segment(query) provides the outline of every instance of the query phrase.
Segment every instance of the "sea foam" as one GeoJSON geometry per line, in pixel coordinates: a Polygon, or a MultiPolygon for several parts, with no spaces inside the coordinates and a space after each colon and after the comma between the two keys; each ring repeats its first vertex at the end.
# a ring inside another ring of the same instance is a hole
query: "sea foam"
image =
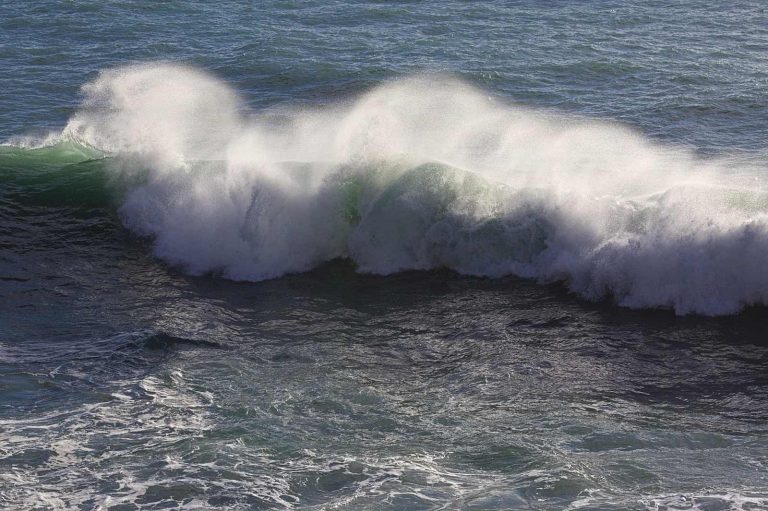
{"type": "Polygon", "coordinates": [[[768,193],[762,165],[697,157],[686,149],[657,144],[622,125],[538,111],[508,103],[450,77],[430,74],[387,82],[353,100],[315,108],[284,106],[250,112],[230,86],[203,71],[164,62],[108,70],[83,88],[85,101],[61,135],[113,155],[113,166],[122,173],[141,168],[149,177],[129,193],[120,209],[125,225],[154,239],[155,255],[194,274],[214,272],[235,280],[260,280],[309,269],[326,260],[350,257],[361,271],[382,274],[412,269],[450,268],[465,274],[494,277],[512,274],[548,282],[561,281],[581,296],[595,300],[607,297],[628,308],[671,307],[678,313],[728,314],[768,300],[768,193]]]}

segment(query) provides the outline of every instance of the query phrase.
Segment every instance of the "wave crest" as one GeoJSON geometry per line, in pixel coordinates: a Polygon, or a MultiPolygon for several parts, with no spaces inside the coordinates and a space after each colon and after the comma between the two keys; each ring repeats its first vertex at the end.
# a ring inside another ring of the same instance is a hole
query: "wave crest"
{"type": "Polygon", "coordinates": [[[116,168],[142,167],[150,170],[146,183],[130,192],[120,210],[126,225],[155,239],[155,254],[194,273],[217,271],[231,279],[258,280],[309,269],[323,261],[339,257],[353,258],[361,271],[385,274],[408,269],[450,268],[463,273],[492,277],[511,274],[547,281],[565,281],[573,291],[593,300],[609,296],[627,307],[672,307],[679,313],[732,314],[747,305],[768,303],[768,272],[762,264],[768,251],[768,192],[760,165],[700,159],[683,149],[659,146],[623,126],[538,112],[492,99],[482,92],[445,75],[414,77],[383,84],[354,101],[315,109],[285,106],[249,113],[229,86],[202,71],[168,63],[111,69],[83,88],[86,99],[63,133],[116,156],[116,168]]]}

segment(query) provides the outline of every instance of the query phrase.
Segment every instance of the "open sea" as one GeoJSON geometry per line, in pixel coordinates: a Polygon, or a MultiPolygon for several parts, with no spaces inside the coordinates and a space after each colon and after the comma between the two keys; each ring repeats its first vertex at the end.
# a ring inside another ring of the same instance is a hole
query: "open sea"
{"type": "Polygon", "coordinates": [[[12,510],[238,510],[265,509],[413,510],[768,510],[768,4],[762,1],[317,1],[0,1],[0,508],[12,510]]]}

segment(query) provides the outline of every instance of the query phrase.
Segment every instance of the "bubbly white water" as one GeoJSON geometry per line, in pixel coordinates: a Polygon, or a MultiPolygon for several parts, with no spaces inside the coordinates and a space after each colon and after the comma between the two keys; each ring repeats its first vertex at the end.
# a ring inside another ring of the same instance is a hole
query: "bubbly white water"
{"type": "Polygon", "coordinates": [[[202,71],[173,64],[147,64],[108,70],[84,87],[84,107],[70,120],[62,135],[116,156],[115,168],[149,170],[148,180],[128,195],[121,209],[126,226],[154,238],[156,255],[195,274],[214,271],[235,280],[260,280],[310,269],[321,262],[340,257],[351,257],[361,271],[384,274],[405,270],[443,267],[478,276],[521,275],[545,282],[564,281],[575,292],[589,299],[611,298],[628,308],[671,307],[678,313],[729,314],[752,304],[768,304],[768,272],[764,263],[768,248],[768,194],[761,165],[698,158],[686,149],[657,145],[624,126],[533,111],[495,99],[448,76],[420,76],[386,83],[349,102],[317,108],[284,107],[249,113],[230,86],[202,71]]]}

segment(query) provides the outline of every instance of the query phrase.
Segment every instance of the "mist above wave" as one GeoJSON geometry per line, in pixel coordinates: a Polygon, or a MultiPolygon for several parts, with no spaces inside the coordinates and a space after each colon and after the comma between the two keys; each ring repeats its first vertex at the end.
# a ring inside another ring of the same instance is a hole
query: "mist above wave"
{"type": "Polygon", "coordinates": [[[492,277],[513,274],[546,282],[563,281],[575,292],[591,300],[609,297],[628,307],[672,307],[679,313],[725,314],[768,301],[768,272],[762,263],[768,251],[768,190],[762,177],[764,169],[731,162],[700,159],[680,148],[661,146],[620,125],[539,112],[491,98],[482,91],[447,76],[418,76],[385,83],[354,100],[318,108],[284,106],[257,112],[248,111],[230,86],[201,70],[174,64],[147,64],[108,70],[83,88],[86,100],[61,135],[114,155],[115,170],[149,169],[147,181],[130,192],[120,210],[126,226],[154,238],[156,255],[195,274],[214,272],[236,280],[259,280],[307,270],[330,258],[351,257],[361,271],[384,274],[405,270],[447,267],[466,274],[492,277]]]}

